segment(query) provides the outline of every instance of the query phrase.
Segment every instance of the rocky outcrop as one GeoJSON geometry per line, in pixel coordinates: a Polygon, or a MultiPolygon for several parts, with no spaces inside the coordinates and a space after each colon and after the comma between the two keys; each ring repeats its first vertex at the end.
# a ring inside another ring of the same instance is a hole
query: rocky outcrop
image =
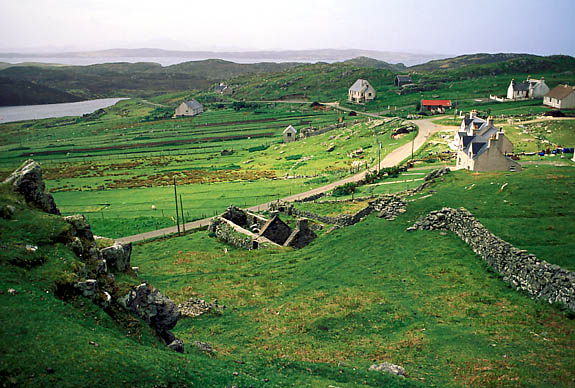
{"type": "Polygon", "coordinates": [[[100,251],[104,260],[105,260],[109,270],[123,272],[127,270],[131,269],[130,261],[132,249],[132,243],[121,243],[116,241],[112,246],[105,248],[100,251]]]}
{"type": "Polygon", "coordinates": [[[408,194],[412,195],[420,192],[434,183],[436,179],[441,177],[447,174],[451,171],[448,167],[444,167],[439,169],[434,170],[426,175],[424,178],[424,183],[417,187],[418,188],[408,190],[408,194]]]}
{"type": "Polygon", "coordinates": [[[59,215],[61,214],[55,203],[53,196],[45,190],[45,184],[42,178],[42,170],[39,164],[30,159],[26,161],[7,178],[5,179],[3,183],[10,184],[15,187],[17,191],[23,195],[26,201],[48,213],[59,215]]]}
{"type": "Polygon", "coordinates": [[[466,209],[445,208],[432,212],[415,223],[408,231],[415,230],[448,230],[453,232],[470,246],[474,252],[482,257],[494,271],[502,276],[504,281],[517,289],[523,290],[535,297],[550,303],[557,303],[565,306],[572,311],[575,311],[575,272],[567,271],[558,266],[537,259],[536,256],[518,248],[494,235],[485,227],[466,209]]]}
{"type": "Polygon", "coordinates": [[[143,283],[133,289],[123,297],[119,298],[118,301],[123,307],[135,314],[151,326],[162,339],[168,344],[172,343],[176,339],[170,331],[175,326],[179,319],[181,314],[176,304],[170,299],[162,294],[155,288],[145,283],[143,283]]]}

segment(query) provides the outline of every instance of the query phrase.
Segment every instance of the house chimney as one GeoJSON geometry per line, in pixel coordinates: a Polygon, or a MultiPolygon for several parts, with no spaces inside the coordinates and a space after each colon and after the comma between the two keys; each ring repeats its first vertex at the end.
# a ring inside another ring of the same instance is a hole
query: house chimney
{"type": "Polygon", "coordinates": [[[487,120],[488,127],[489,126],[494,126],[494,120],[493,116],[489,116],[487,120]]]}
{"type": "Polygon", "coordinates": [[[474,108],[470,113],[470,119],[473,119],[477,117],[477,112],[474,108]]]}

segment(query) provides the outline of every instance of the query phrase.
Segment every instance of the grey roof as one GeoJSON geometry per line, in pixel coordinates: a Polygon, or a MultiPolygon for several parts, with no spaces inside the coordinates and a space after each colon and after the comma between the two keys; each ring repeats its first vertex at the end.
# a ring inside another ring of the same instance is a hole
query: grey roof
{"type": "Polygon", "coordinates": [[[218,85],[215,87],[215,91],[220,92],[224,90],[227,86],[225,85],[218,85]]]}
{"type": "Polygon", "coordinates": [[[530,87],[530,83],[528,82],[524,82],[520,83],[514,83],[513,86],[515,91],[528,91],[530,87]]]}
{"type": "Polygon", "coordinates": [[[183,102],[191,109],[194,109],[203,108],[203,105],[198,102],[197,100],[193,99],[191,100],[183,102]]]}
{"type": "Polygon", "coordinates": [[[369,82],[367,80],[359,79],[355,81],[355,82],[350,88],[349,90],[351,91],[360,92],[364,92],[368,86],[370,86],[369,82]]]}
{"type": "Polygon", "coordinates": [[[409,75],[396,75],[396,78],[400,81],[407,81],[411,82],[411,79],[409,75]]]}

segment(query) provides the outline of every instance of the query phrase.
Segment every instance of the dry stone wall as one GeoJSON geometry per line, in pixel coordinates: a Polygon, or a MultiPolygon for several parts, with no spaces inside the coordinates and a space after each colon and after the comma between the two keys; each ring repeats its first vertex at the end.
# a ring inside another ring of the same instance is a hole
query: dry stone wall
{"type": "Polygon", "coordinates": [[[540,260],[534,255],[517,248],[493,234],[484,226],[466,209],[444,208],[438,211],[433,211],[406,230],[449,230],[456,234],[472,248],[474,252],[482,257],[495,272],[499,273],[508,284],[517,289],[523,290],[533,296],[548,302],[564,305],[571,311],[575,311],[575,272],[567,271],[556,265],[540,260]]]}

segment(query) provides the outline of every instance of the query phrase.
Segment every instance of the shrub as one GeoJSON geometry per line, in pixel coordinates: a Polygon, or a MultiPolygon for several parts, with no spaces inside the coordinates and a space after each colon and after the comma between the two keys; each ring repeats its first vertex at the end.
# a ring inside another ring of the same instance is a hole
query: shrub
{"type": "Polygon", "coordinates": [[[298,160],[302,158],[302,154],[295,154],[297,155],[292,155],[286,156],[285,160],[298,160]]]}
{"type": "Polygon", "coordinates": [[[338,197],[336,196],[341,196],[353,194],[357,189],[357,183],[353,182],[349,182],[341,186],[339,186],[333,189],[332,195],[338,197]]]}

